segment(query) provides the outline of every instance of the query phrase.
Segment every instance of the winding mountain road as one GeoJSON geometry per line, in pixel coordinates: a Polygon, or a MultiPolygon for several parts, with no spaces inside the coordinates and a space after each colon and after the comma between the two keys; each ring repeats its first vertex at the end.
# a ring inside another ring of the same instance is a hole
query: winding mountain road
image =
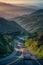
{"type": "MultiPolygon", "coordinates": [[[[24,49],[23,51],[24,44],[24,40],[28,37],[26,36],[21,36],[17,37],[14,41],[14,52],[9,56],[0,60],[0,65],[41,65],[34,55],[30,53],[29,53],[31,57],[32,58],[34,59],[28,60],[24,60],[24,56],[23,58],[24,54],[24,49]]],[[[26,49],[26,48],[25,47],[25,49],[26,49]]]]}

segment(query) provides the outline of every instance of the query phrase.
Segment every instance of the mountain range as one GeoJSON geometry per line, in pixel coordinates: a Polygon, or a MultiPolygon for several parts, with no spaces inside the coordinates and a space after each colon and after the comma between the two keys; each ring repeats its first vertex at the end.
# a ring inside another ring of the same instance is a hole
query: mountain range
{"type": "Polygon", "coordinates": [[[14,4],[11,4],[0,2],[0,17],[3,17],[8,19],[14,17],[26,14],[29,14],[37,10],[37,8],[33,7],[29,7],[31,6],[27,7],[14,4]]]}
{"type": "Polygon", "coordinates": [[[25,15],[13,18],[11,19],[14,20],[20,25],[24,28],[29,32],[42,32],[43,30],[43,9],[40,9],[38,10],[33,13],[29,15],[25,15]]]}
{"type": "Polygon", "coordinates": [[[13,31],[20,30],[24,30],[24,29],[29,32],[42,32],[43,30],[43,9],[36,10],[38,9],[32,6],[26,7],[18,5],[14,5],[6,3],[4,3],[0,2],[0,32],[6,31],[9,32],[7,31],[11,31],[15,30],[13,31]],[[28,14],[26,14],[27,11],[28,14]],[[31,13],[31,14],[28,13],[32,12],[31,13]],[[10,20],[6,20],[9,19],[10,18],[10,20]],[[3,19],[6,18],[8,19],[3,19]],[[11,20],[13,21],[10,21],[11,20]]]}

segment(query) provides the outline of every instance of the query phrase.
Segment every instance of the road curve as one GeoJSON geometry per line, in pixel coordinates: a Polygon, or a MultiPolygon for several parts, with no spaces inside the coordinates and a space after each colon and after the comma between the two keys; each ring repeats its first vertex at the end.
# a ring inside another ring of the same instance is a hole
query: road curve
{"type": "MultiPolygon", "coordinates": [[[[23,52],[18,50],[17,52],[16,49],[18,49],[18,41],[21,45],[22,43],[22,48],[24,44],[23,45],[24,42],[22,41],[28,37],[26,36],[20,36],[18,37],[14,40],[15,51],[9,56],[5,59],[1,60],[3,61],[0,60],[0,65],[41,65],[34,55],[32,53],[32,56],[34,60],[30,61],[32,60],[24,61],[22,54],[23,56],[23,52]]],[[[30,52],[31,52],[31,51],[30,50],[30,52]]],[[[30,55],[31,55],[31,54],[30,53],[30,55]]]]}
{"type": "Polygon", "coordinates": [[[4,58],[0,59],[0,65],[4,65],[11,64],[11,62],[13,62],[14,60],[14,62],[20,59],[20,57],[22,53],[21,51],[16,51],[15,48],[17,48],[17,44],[18,40],[17,42],[18,39],[15,39],[14,42],[14,51],[11,55],[4,58]]]}

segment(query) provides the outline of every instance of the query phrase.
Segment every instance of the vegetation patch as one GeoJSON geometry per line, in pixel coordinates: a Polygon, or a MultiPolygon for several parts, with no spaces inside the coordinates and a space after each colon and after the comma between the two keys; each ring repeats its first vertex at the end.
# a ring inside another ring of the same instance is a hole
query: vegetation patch
{"type": "Polygon", "coordinates": [[[27,39],[25,42],[25,46],[30,50],[31,50],[32,54],[33,52],[37,58],[38,59],[43,59],[43,34],[39,34],[33,33],[35,34],[31,34],[27,39]]]}
{"type": "Polygon", "coordinates": [[[0,34],[0,58],[1,58],[5,57],[11,54],[14,50],[14,44],[11,36],[5,35],[0,34]]]}

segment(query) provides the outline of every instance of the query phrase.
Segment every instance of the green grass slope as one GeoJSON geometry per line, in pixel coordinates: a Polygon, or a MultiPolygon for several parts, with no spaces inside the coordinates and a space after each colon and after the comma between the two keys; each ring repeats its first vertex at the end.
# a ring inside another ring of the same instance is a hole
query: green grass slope
{"type": "Polygon", "coordinates": [[[33,53],[42,65],[43,65],[43,32],[39,34],[37,33],[33,33],[29,36],[28,37],[26,41],[25,40],[25,45],[27,48],[29,50],[33,53]]]}
{"type": "Polygon", "coordinates": [[[18,20],[21,26],[23,26],[27,31],[32,32],[42,32],[43,30],[43,9],[39,9],[41,10],[38,10],[35,12],[29,15],[19,16],[21,17],[15,17],[15,20],[18,20]]]}
{"type": "Polygon", "coordinates": [[[14,21],[10,21],[3,18],[0,18],[0,32],[14,32],[19,31],[23,31],[24,29],[14,21]]]}

